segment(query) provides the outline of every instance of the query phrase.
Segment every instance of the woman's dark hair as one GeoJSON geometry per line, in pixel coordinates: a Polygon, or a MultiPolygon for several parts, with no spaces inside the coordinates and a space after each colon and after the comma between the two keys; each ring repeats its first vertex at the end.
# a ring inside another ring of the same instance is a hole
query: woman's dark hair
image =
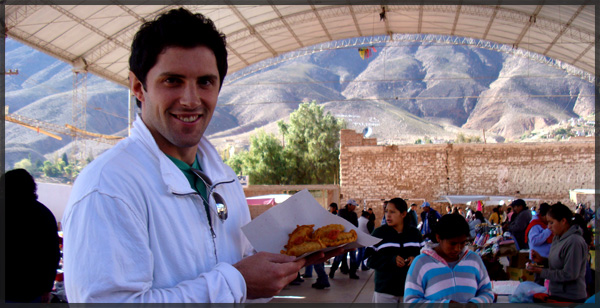
{"type": "Polygon", "coordinates": [[[388,207],[390,203],[391,204],[394,205],[394,206],[399,212],[404,213],[402,212],[407,212],[408,208],[406,201],[401,198],[394,198],[388,201],[388,207]]]}
{"type": "Polygon", "coordinates": [[[550,205],[547,203],[541,203],[539,207],[539,214],[537,214],[541,217],[546,215],[550,209],[550,205]]]}
{"type": "Polygon", "coordinates": [[[13,202],[18,201],[14,199],[29,200],[37,200],[38,197],[36,193],[37,191],[37,186],[34,179],[29,172],[24,169],[15,169],[8,171],[2,175],[1,184],[3,184],[5,189],[5,196],[7,203],[15,203],[13,202]]]}
{"type": "Polygon", "coordinates": [[[485,221],[485,219],[481,211],[476,211],[474,215],[476,219],[479,219],[481,223],[484,223],[485,221]]]}
{"type": "MultiPolygon", "coordinates": [[[[134,37],[131,48],[131,54],[129,60],[130,69],[141,83],[146,91],[146,80],[148,72],[156,63],[159,55],[168,47],[174,47],[191,48],[201,46],[205,46],[212,50],[215,56],[220,80],[219,88],[222,86],[228,67],[227,60],[226,39],[225,35],[217,30],[214,24],[210,19],[199,13],[194,14],[183,8],[179,8],[160,15],[152,21],[144,23],[134,37]]],[[[137,103],[139,108],[141,104],[138,99],[137,103]]]]}
{"type": "Polygon", "coordinates": [[[495,207],[491,210],[494,212],[499,214],[499,208],[497,207],[495,207]]]}
{"type": "Polygon", "coordinates": [[[338,208],[338,207],[337,203],[332,203],[328,206],[331,207],[337,210],[338,208]]]}
{"type": "Polygon", "coordinates": [[[468,224],[464,217],[460,215],[443,215],[438,222],[435,227],[434,232],[439,235],[440,239],[449,239],[459,237],[463,235],[470,236],[470,229],[468,224]]]}
{"type": "Polygon", "coordinates": [[[364,209],[361,214],[362,217],[369,218],[370,215],[368,211],[364,211],[364,209]]]}
{"type": "MultiPolygon", "coordinates": [[[[388,201],[388,208],[391,203],[400,213],[404,213],[408,211],[408,206],[405,200],[401,198],[394,198],[388,201]]],[[[404,219],[403,220],[403,225],[406,226],[410,225],[410,221],[411,219],[409,215],[405,215],[404,219]]]]}
{"type": "Polygon", "coordinates": [[[564,217],[571,226],[573,223],[573,212],[565,205],[559,202],[557,203],[552,205],[549,210],[547,214],[548,215],[554,219],[558,221],[561,221],[564,217]]]}
{"type": "Polygon", "coordinates": [[[593,234],[587,227],[587,225],[583,216],[579,214],[574,214],[573,219],[572,217],[573,222],[572,225],[577,225],[582,229],[583,233],[582,235],[585,241],[588,245],[592,245],[593,241],[593,234]]]}

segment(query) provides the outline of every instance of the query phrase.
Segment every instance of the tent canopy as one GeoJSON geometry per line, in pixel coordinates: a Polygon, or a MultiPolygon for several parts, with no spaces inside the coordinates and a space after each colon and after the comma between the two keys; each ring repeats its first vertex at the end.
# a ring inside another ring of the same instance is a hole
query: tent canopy
{"type": "MultiPolygon", "coordinates": [[[[531,0],[520,1],[520,5],[507,5],[491,2],[487,5],[466,5],[460,1],[445,1],[443,5],[391,5],[385,5],[385,18],[379,17],[383,10],[382,5],[363,5],[365,1],[351,0],[342,2],[333,0],[311,1],[296,0],[286,5],[275,5],[275,1],[259,1],[251,3],[233,0],[223,5],[123,5],[116,1],[110,5],[67,5],[55,0],[42,1],[43,5],[36,5],[39,1],[23,1],[32,5],[22,5],[20,1],[8,0],[5,4],[5,35],[73,65],[78,70],[86,71],[128,87],[128,61],[132,39],[142,23],[168,10],[182,6],[194,12],[202,13],[214,21],[218,29],[227,35],[229,74],[267,59],[271,59],[293,51],[308,49],[318,44],[362,37],[386,36],[393,40],[395,34],[417,34],[472,38],[510,46],[515,50],[531,51],[541,56],[540,60],[547,57],[578,68],[593,77],[595,72],[595,5],[579,0],[570,0],[568,5],[553,5],[531,0]]],[[[321,47],[321,49],[355,46],[351,44],[321,47]]]]}

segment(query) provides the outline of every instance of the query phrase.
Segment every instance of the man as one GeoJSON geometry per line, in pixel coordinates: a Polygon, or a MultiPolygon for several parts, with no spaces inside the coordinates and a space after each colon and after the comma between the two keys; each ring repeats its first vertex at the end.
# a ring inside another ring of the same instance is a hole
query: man
{"type": "Polygon", "coordinates": [[[234,172],[223,163],[217,151],[203,135],[216,107],[217,98],[227,71],[227,56],[225,38],[215,27],[211,20],[183,9],[175,9],[159,16],[153,21],[145,23],[134,37],[131,50],[129,79],[131,89],[137,99],[142,112],[135,122],[130,136],[89,164],[75,182],[64,217],[64,263],[66,292],[70,302],[130,302],[143,303],[166,302],[216,302],[239,303],[250,299],[272,297],[295,278],[301,267],[324,257],[322,253],[316,258],[296,260],[290,256],[260,252],[255,254],[240,228],[251,220],[243,191],[234,172]]]}
{"type": "MultiPolygon", "coordinates": [[[[550,208],[549,203],[542,203],[539,208],[539,212],[537,217],[531,220],[525,232],[525,242],[530,246],[530,260],[533,260],[533,255],[534,251],[544,258],[548,258],[553,236],[552,232],[548,227],[547,214],[550,208]]],[[[544,284],[544,279],[540,278],[538,273],[535,273],[534,277],[535,277],[534,281],[543,286],[544,284]]]]}
{"type": "Polygon", "coordinates": [[[386,217],[385,213],[387,206],[388,202],[387,200],[383,200],[382,206],[383,210],[382,220],[381,221],[381,225],[385,225],[386,223],[386,217]]]}
{"type": "Polygon", "coordinates": [[[418,224],[418,216],[416,212],[417,208],[417,204],[413,203],[412,203],[409,210],[408,211],[409,218],[408,223],[409,221],[409,226],[416,228],[417,228],[418,224]]]}
{"type": "MultiPolygon", "coordinates": [[[[342,262],[342,266],[341,270],[344,275],[347,269],[350,279],[357,279],[361,278],[356,274],[358,267],[358,263],[356,259],[356,251],[351,251],[340,255],[335,258],[333,263],[330,269],[329,277],[333,280],[335,272],[342,262]],[[348,270],[347,259],[348,253],[350,256],[350,266],[348,270]]],[[[357,227],[358,227],[358,218],[355,210],[358,204],[354,199],[349,199],[346,204],[345,207],[339,210],[338,215],[339,216],[345,219],[357,227]]]]}
{"type": "Polygon", "coordinates": [[[518,199],[513,201],[510,205],[514,213],[511,218],[510,222],[507,229],[514,237],[517,243],[519,250],[524,249],[528,249],[529,247],[525,240],[525,231],[530,222],[532,218],[531,211],[527,209],[527,206],[524,200],[518,199]]]}
{"type": "Polygon", "coordinates": [[[431,208],[429,202],[424,201],[421,206],[423,210],[421,213],[422,226],[421,227],[421,232],[424,238],[428,238],[432,240],[434,239],[432,234],[435,230],[437,223],[442,216],[436,210],[431,208]]]}

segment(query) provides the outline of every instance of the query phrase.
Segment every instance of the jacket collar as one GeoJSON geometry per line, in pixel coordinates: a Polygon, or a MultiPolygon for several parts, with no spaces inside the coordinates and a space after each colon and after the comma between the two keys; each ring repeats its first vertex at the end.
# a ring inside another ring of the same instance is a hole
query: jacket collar
{"type": "MultiPolygon", "coordinates": [[[[448,267],[448,262],[436,252],[434,248],[440,245],[438,244],[435,244],[427,246],[421,250],[421,253],[425,254],[429,256],[435,260],[436,262],[444,264],[448,267]]],[[[458,261],[459,263],[469,252],[469,250],[465,247],[463,253],[459,256],[458,261]]]]}
{"type": "MultiPolygon", "coordinates": [[[[159,148],[151,133],[139,115],[137,115],[132,128],[130,137],[138,140],[146,147],[150,154],[157,159],[163,181],[168,188],[169,193],[182,194],[187,194],[196,193],[190,186],[188,181],[183,173],[159,148]]],[[[218,153],[209,141],[203,136],[200,141],[198,148],[197,157],[203,169],[203,171],[210,179],[214,184],[221,181],[230,180],[227,176],[228,172],[224,169],[223,164],[214,164],[215,161],[222,161],[218,153]]]]}

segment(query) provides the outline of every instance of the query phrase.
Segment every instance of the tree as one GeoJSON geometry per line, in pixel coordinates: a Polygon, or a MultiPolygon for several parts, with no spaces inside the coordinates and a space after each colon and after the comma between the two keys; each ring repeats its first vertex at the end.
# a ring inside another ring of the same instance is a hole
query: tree
{"type": "Polygon", "coordinates": [[[58,177],[62,174],[61,173],[60,169],[56,165],[49,161],[45,161],[42,170],[47,177],[58,177]]]}
{"type": "Polygon", "coordinates": [[[250,178],[250,184],[262,184],[266,185],[281,184],[287,184],[290,176],[285,157],[284,149],[279,140],[274,134],[268,134],[263,130],[259,130],[257,134],[250,138],[250,148],[244,160],[246,172],[250,178]]]}
{"type": "Polygon", "coordinates": [[[30,159],[26,158],[25,158],[14,164],[14,169],[24,169],[32,175],[34,174],[36,170],[35,166],[31,163],[30,159]]]}
{"type": "Polygon", "coordinates": [[[293,171],[291,184],[328,184],[339,183],[339,131],[345,127],[345,123],[329,113],[325,114],[322,106],[317,105],[314,100],[310,103],[302,103],[297,110],[290,115],[289,124],[279,120],[278,125],[284,137],[285,143],[284,153],[289,166],[293,171]]]}
{"type": "Polygon", "coordinates": [[[236,173],[249,175],[251,184],[330,184],[339,183],[339,131],[345,127],[345,123],[333,117],[330,113],[324,114],[323,107],[319,106],[314,101],[310,103],[302,103],[297,110],[291,114],[289,123],[278,121],[278,126],[285,139],[284,146],[274,134],[268,134],[261,130],[255,136],[251,137],[251,143],[249,151],[240,152],[225,161],[236,173]]]}
{"type": "Polygon", "coordinates": [[[66,152],[64,152],[62,156],[62,159],[66,165],[69,165],[69,162],[68,157],[66,152]]]}

